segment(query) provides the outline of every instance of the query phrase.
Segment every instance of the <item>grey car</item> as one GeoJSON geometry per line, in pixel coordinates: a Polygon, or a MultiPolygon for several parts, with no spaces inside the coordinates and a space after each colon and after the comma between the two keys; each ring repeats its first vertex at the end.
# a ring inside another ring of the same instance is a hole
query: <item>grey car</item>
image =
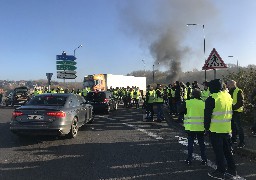
{"type": "Polygon", "coordinates": [[[92,105],[86,103],[86,102],[82,96],[70,93],[57,93],[53,94],[43,94],[35,96],[28,102],[24,105],[18,108],[13,111],[10,126],[10,130],[14,133],[18,135],[28,134],[39,135],[67,135],[71,138],[76,137],[78,132],[79,127],[80,127],[87,123],[91,123],[93,120],[93,109],[92,105]]]}

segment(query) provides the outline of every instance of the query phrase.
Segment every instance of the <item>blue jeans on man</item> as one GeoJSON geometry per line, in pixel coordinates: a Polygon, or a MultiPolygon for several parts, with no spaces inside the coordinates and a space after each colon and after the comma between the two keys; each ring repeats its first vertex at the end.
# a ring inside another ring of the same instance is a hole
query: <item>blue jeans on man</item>
{"type": "Polygon", "coordinates": [[[164,120],[163,107],[163,103],[156,103],[157,109],[157,121],[161,121],[164,120]]]}

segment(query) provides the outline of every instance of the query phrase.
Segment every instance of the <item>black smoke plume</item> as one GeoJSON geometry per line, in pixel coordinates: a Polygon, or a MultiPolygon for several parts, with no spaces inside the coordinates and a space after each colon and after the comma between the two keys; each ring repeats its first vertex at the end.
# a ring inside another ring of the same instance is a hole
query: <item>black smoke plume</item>
{"type": "Polygon", "coordinates": [[[200,23],[202,24],[209,18],[208,13],[212,16],[216,15],[216,10],[210,0],[146,0],[142,1],[136,0],[130,0],[121,2],[121,18],[122,30],[128,35],[138,38],[142,47],[147,47],[155,61],[154,64],[158,64],[167,68],[169,72],[169,77],[171,82],[176,81],[182,69],[181,65],[182,61],[186,61],[186,57],[192,50],[184,44],[187,30],[186,24],[191,23],[200,23]]]}

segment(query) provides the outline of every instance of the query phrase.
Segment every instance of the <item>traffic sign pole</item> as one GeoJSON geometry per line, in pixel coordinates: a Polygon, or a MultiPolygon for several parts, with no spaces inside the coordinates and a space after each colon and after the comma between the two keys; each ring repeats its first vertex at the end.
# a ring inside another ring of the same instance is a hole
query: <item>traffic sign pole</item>
{"type": "MultiPolygon", "coordinates": [[[[74,71],[78,68],[75,65],[78,63],[74,61],[76,60],[75,54],[73,55],[67,55],[64,50],[62,54],[63,55],[56,55],[56,60],[57,78],[59,79],[63,79],[65,84],[65,79],[74,79],[78,76],[76,76],[76,71],[74,71]]],[[[80,44],[79,48],[81,46],[80,44]]]]}

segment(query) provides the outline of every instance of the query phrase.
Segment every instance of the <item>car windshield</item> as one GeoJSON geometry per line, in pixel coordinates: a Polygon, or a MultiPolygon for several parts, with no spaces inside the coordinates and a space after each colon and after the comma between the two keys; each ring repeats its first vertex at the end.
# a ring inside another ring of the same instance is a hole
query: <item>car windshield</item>
{"type": "Polygon", "coordinates": [[[45,106],[64,106],[67,98],[66,96],[36,96],[30,100],[27,104],[28,105],[45,106]]]}
{"type": "Polygon", "coordinates": [[[88,94],[86,98],[88,101],[98,101],[99,102],[104,101],[105,97],[106,99],[106,94],[103,92],[92,92],[88,93],[88,94]]]}
{"type": "Polygon", "coordinates": [[[16,93],[21,92],[28,92],[28,89],[26,88],[17,88],[14,90],[16,93]]]}

